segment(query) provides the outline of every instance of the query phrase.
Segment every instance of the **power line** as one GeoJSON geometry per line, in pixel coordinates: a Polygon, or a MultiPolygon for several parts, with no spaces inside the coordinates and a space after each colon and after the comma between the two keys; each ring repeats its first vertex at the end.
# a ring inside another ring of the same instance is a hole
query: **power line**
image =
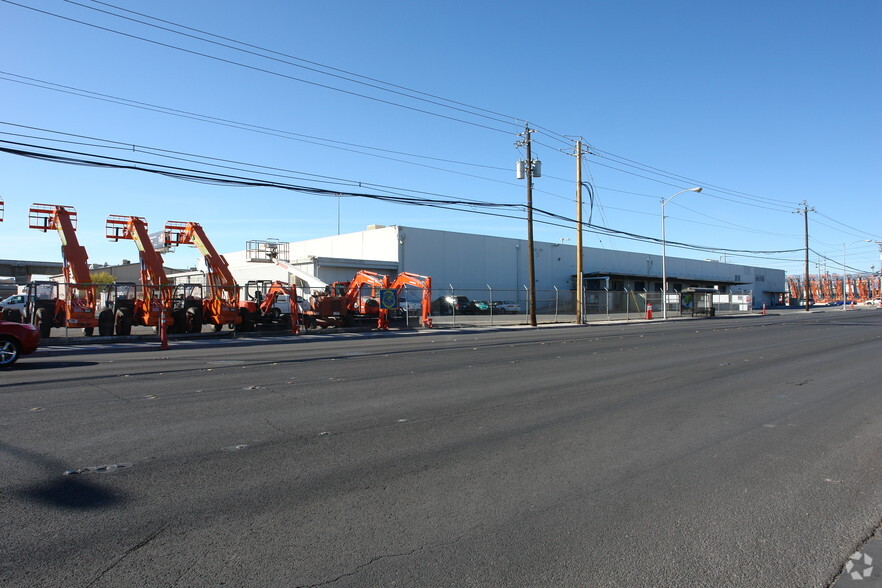
{"type": "MultiPolygon", "coordinates": [[[[64,150],[42,146],[0,141],[6,143],[65,154],[57,155],[1,146],[0,151],[15,155],[30,157],[53,162],[96,167],[131,170],[157,174],[184,180],[228,186],[277,188],[320,196],[365,198],[392,203],[450,209],[462,212],[472,212],[474,208],[524,210],[524,204],[482,202],[453,198],[446,199],[374,194],[359,192],[343,191],[281,183],[216,172],[206,172],[190,168],[184,168],[128,159],[64,150]],[[96,158],[104,161],[89,160],[82,157],[96,158]]],[[[773,254],[794,252],[799,250],[782,250],[760,251],[710,247],[669,241],[669,245],[693,250],[745,254],[773,254]]],[[[585,224],[586,231],[650,243],[660,243],[660,239],[605,227],[585,224]]],[[[554,221],[536,221],[555,226],[571,227],[574,219],[539,209],[534,210],[554,221]]],[[[484,213],[505,218],[523,218],[483,211],[484,213]]]]}
{"type": "MultiPolygon", "coordinates": [[[[157,25],[83,4],[72,0],[64,0],[69,4],[179,35],[268,59],[317,73],[417,100],[505,124],[518,125],[523,119],[446,98],[301,58],[277,51],[155,17],[97,0],[89,1],[117,10],[239,45],[251,49],[244,49],[157,25]],[[249,50],[254,49],[315,66],[311,67],[249,50]],[[331,73],[316,68],[323,68],[337,73],[331,73]],[[352,77],[371,82],[366,83],[352,77]],[[441,104],[438,100],[449,104],[441,104]],[[377,85],[390,86],[385,88],[377,85]]],[[[358,93],[226,59],[168,44],[31,7],[9,0],[0,0],[9,4],[79,24],[230,64],[247,68],[367,99],[507,134],[511,132],[497,128],[358,93]]],[[[599,149],[592,148],[593,154],[600,154],[619,159],[620,165],[631,165],[663,177],[696,183],[748,199],[770,204],[769,199],[765,199],[705,182],[700,182],[599,149]]],[[[549,136],[568,146],[572,145],[572,140],[566,136],[545,127],[532,125],[543,130],[549,136]]]]}
{"type": "MultiPolygon", "coordinates": [[[[208,36],[294,60],[314,66],[401,90],[412,93],[493,115],[500,118],[486,117],[494,120],[511,124],[516,124],[519,119],[515,117],[440,96],[378,79],[288,54],[271,49],[184,25],[173,21],[162,19],[97,0],[89,0],[94,3],[110,7],[123,12],[136,15],[208,36]]],[[[317,69],[303,66],[282,60],[277,61],[326,75],[333,75],[317,69]]],[[[129,20],[178,34],[182,33],[133,19],[129,20]]],[[[70,0],[64,1],[92,10],[98,9],[70,0]]],[[[109,12],[100,10],[98,11],[120,18],[128,18],[109,12]]],[[[362,83],[343,76],[333,76],[356,83],[362,83]]],[[[190,35],[186,36],[207,42],[211,41],[190,35]]],[[[225,47],[241,50],[224,44],[218,44],[225,47]]],[[[247,52],[266,58],[270,57],[251,52],[247,52]]],[[[410,98],[418,98],[401,93],[410,98]]],[[[364,84],[376,88],[373,84],[364,84]]]]}
{"type": "Polygon", "coordinates": [[[11,0],[0,0],[0,1],[29,10],[96,29],[178,51],[223,63],[279,77],[365,99],[428,115],[510,135],[513,131],[501,129],[487,125],[450,116],[439,113],[344,89],[271,70],[220,57],[147,38],[65,16],[18,3],[11,0]]]}

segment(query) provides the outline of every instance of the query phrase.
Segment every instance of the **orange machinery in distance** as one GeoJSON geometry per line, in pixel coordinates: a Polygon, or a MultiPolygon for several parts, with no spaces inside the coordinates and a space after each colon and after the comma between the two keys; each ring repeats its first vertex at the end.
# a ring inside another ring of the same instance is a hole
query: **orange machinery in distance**
{"type": "Polygon", "coordinates": [[[165,245],[172,246],[187,244],[195,245],[203,256],[207,267],[207,278],[208,295],[202,299],[201,316],[198,323],[207,322],[213,324],[216,331],[225,324],[230,325],[240,324],[242,320],[239,310],[239,288],[229,269],[227,261],[213,246],[199,223],[192,222],[170,221],[165,224],[165,245]]]}
{"type": "Polygon", "coordinates": [[[96,287],[92,282],[85,248],[79,244],[76,233],[77,212],[72,206],[33,203],[29,211],[29,228],[44,231],[57,230],[62,243],[63,271],[65,285],[54,282],[33,282],[29,284],[27,320],[38,328],[42,337],[48,337],[52,327],[68,327],[83,328],[84,335],[91,336],[97,323],[96,308],[96,287]]]}
{"type": "Polygon", "coordinates": [[[389,288],[396,290],[399,296],[402,289],[406,286],[411,286],[422,289],[423,293],[421,303],[421,326],[428,328],[432,328],[432,320],[430,316],[431,306],[431,295],[432,279],[428,276],[423,276],[407,272],[401,272],[391,284],[389,288]]]}
{"type": "Polygon", "coordinates": [[[277,280],[268,284],[260,280],[249,282],[245,287],[245,299],[239,301],[239,312],[242,317],[240,329],[245,331],[250,330],[257,325],[263,325],[286,324],[289,319],[294,334],[298,334],[300,330],[300,316],[297,289],[295,285],[289,285],[277,280]],[[290,310],[288,315],[282,312],[276,305],[278,298],[286,294],[290,303],[290,310]]]}
{"type": "MultiPolygon", "coordinates": [[[[153,245],[148,232],[148,225],[144,217],[109,215],[106,220],[106,237],[111,240],[128,239],[133,240],[139,251],[140,262],[141,296],[135,296],[131,320],[134,325],[160,327],[163,323],[169,327],[175,323],[172,314],[172,301],[173,289],[165,272],[163,258],[153,245]]],[[[99,331],[102,323],[101,311],[99,315],[99,331]]]]}

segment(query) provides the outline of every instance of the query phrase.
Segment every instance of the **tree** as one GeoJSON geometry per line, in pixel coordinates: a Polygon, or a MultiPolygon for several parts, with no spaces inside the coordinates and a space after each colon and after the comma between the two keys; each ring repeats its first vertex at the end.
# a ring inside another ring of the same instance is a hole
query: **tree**
{"type": "Polygon", "coordinates": [[[116,278],[108,272],[101,271],[103,272],[91,272],[90,277],[93,284],[98,284],[102,285],[111,284],[116,282],[116,278]]]}

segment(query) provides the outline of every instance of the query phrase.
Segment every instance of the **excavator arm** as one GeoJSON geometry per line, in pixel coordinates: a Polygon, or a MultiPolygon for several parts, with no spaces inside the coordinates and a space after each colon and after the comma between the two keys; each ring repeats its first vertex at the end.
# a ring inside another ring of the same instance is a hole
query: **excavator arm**
{"type": "Polygon", "coordinates": [[[264,298],[260,305],[260,310],[262,315],[268,315],[276,302],[279,295],[288,295],[290,303],[290,312],[294,335],[299,333],[300,310],[298,304],[298,298],[296,286],[285,284],[279,281],[275,281],[270,286],[266,293],[264,298]]]}
{"type": "Polygon", "coordinates": [[[382,330],[388,329],[388,310],[382,309],[377,301],[379,294],[378,289],[389,288],[389,280],[387,276],[361,269],[348,284],[344,296],[348,308],[350,312],[361,314],[372,314],[375,308],[378,316],[378,328],[382,330]],[[366,285],[371,288],[371,295],[368,300],[364,300],[363,289],[366,285]]]}
{"type": "Polygon", "coordinates": [[[432,328],[432,320],[430,316],[431,306],[431,290],[432,282],[431,277],[405,272],[401,272],[392,283],[389,287],[399,292],[406,285],[412,286],[423,290],[421,314],[421,325],[428,328],[432,328]]]}

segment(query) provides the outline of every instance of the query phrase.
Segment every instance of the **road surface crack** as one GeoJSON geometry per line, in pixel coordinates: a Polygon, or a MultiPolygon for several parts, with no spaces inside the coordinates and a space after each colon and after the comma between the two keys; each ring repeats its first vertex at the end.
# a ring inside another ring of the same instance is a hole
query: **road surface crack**
{"type": "Polygon", "coordinates": [[[461,540],[466,534],[472,532],[477,526],[471,528],[465,533],[450,541],[439,543],[423,545],[402,553],[385,554],[376,556],[365,563],[359,565],[352,571],[340,575],[332,579],[319,583],[299,586],[296,588],[316,588],[322,586],[326,586],[337,582],[344,578],[350,577],[358,574],[364,569],[381,560],[400,557],[406,557],[427,549],[434,549],[449,546],[455,544],[461,540]]]}
{"type": "Polygon", "coordinates": [[[165,530],[166,526],[162,526],[162,527],[137,544],[125,551],[119,558],[106,568],[100,572],[98,576],[86,585],[87,588],[100,581],[102,577],[118,565],[130,555],[144,547],[154,540],[157,536],[165,530]]]}
{"type": "Polygon", "coordinates": [[[96,389],[113,396],[119,400],[125,402],[130,402],[126,397],[121,396],[112,390],[99,385],[87,380],[82,380],[82,384],[83,383],[96,389]]]}

